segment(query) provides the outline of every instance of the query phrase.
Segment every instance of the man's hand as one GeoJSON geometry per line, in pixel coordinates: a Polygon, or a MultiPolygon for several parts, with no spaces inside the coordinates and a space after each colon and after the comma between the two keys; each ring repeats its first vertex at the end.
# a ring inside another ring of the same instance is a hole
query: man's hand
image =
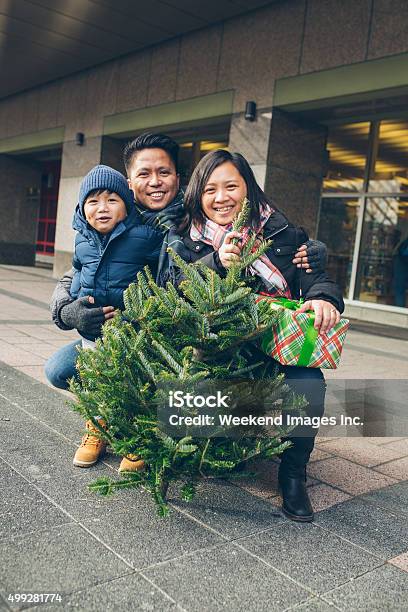
{"type": "Polygon", "coordinates": [[[304,244],[299,247],[292,262],[298,266],[296,267],[306,269],[306,273],[310,273],[314,271],[324,271],[326,267],[327,257],[327,248],[325,244],[319,241],[309,240],[304,244]]]}
{"type": "Polygon", "coordinates": [[[101,328],[105,321],[112,318],[115,310],[113,306],[99,307],[94,307],[94,298],[91,296],[85,296],[74,301],[62,307],[59,315],[63,323],[68,327],[77,329],[81,333],[96,337],[100,334],[101,328]]]}
{"type": "Polygon", "coordinates": [[[297,313],[305,312],[312,309],[315,313],[315,321],[314,325],[315,329],[318,329],[320,334],[326,333],[336,324],[340,322],[340,313],[329,301],[315,299],[306,301],[296,312],[297,313]]]}
{"type": "Polygon", "coordinates": [[[240,240],[241,236],[237,231],[232,231],[226,235],[225,239],[222,245],[218,251],[218,256],[223,267],[226,268],[239,261],[241,254],[241,249],[242,247],[238,244],[233,244],[231,240],[238,238],[240,240]]]}

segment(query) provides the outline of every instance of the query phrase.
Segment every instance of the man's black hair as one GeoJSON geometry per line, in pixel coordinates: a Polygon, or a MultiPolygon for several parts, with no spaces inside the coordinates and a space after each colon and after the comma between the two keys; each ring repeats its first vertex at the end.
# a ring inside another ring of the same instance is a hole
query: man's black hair
{"type": "Polygon", "coordinates": [[[148,148],[157,148],[162,149],[167,152],[167,153],[173,162],[177,173],[178,171],[178,159],[179,145],[172,139],[166,135],[158,133],[143,133],[126,145],[123,154],[124,164],[128,173],[132,162],[133,156],[138,152],[148,148]]]}

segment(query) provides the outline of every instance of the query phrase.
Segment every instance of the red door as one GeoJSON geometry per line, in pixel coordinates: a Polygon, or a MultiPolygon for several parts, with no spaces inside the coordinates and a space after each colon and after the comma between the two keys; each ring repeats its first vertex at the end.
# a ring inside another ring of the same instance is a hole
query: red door
{"type": "Polygon", "coordinates": [[[52,257],[54,253],[55,234],[59,186],[61,165],[60,161],[43,162],[41,189],[40,206],[37,230],[36,253],[40,255],[46,255],[52,257]]]}

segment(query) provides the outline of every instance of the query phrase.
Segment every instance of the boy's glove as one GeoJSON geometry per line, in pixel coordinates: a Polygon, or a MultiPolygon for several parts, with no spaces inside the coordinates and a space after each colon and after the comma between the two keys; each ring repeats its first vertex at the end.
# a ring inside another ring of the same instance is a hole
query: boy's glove
{"type": "Polygon", "coordinates": [[[327,247],[323,242],[315,240],[309,240],[304,244],[307,248],[307,256],[309,265],[313,272],[320,272],[325,271],[327,262],[327,247]]]}
{"type": "Polygon", "coordinates": [[[95,307],[89,300],[89,295],[78,299],[62,307],[59,313],[59,316],[63,323],[69,328],[74,328],[78,330],[78,332],[87,336],[99,336],[101,332],[101,328],[105,321],[104,311],[103,307],[95,307]]]}

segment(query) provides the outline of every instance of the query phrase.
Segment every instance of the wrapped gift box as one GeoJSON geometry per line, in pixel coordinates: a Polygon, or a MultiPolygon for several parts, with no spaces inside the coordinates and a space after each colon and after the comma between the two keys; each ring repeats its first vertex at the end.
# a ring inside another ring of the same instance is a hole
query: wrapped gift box
{"type": "Polygon", "coordinates": [[[314,327],[315,316],[313,311],[302,313],[294,312],[301,307],[302,302],[285,298],[276,298],[260,295],[256,301],[267,300],[272,311],[281,310],[275,324],[265,332],[261,339],[261,347],[263,351],[283,365],[299,366],[315,368],[334,369],[338,366],[349,323],[348,319],[342,318],[339,323],[326,333],[320,334],[314,327]]]}

